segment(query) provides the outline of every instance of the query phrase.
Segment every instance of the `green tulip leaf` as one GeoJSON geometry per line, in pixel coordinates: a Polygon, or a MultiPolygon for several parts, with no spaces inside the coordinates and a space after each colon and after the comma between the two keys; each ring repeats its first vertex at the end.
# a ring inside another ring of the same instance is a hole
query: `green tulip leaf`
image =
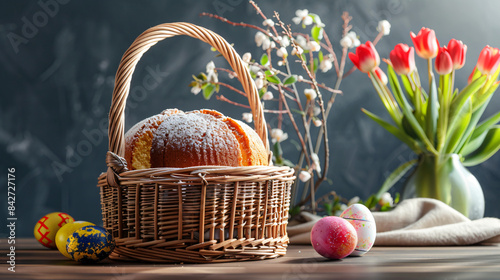
{"type": "Polygon", "coordinates": [[[415,93],[410,81],[407,75],[401,75],[401,79],[406,92],[407,93],[411,100],[415,99],[414,98],[415,93]]]}
{"type": "MultiPolygon", "coordinates": [[[[374,73],[370,73],[369,76],[375,89],[379,96],[384,106],[393,120],[397,126],[401,128],[402,114],[399,108],[397,103],[400,100],[395,100],[386,86],[378,79],[374,73]]],[[[395,83],[399,83],[396,78],[395,83]]],[[[391,85],[392,83],[395,81],[391,81],[391,85]]],[[[391,77],[388,78],[391,79],[391,77]]]]}
{"type": "MultiPolygon", "coordinates": [[[[463,155],[465,146],[472,140],[472,137],[478,123],[487,105],[487,103],[485,103],[476,111],[473,110],[472,116],[469,124],[457,147],[457,148],[454,153],[460,154],[463,155]]],[[[473,149],[475,150],[478,146],[473,149]]],[[[473,146],[469,146],[469,148],[471,147],[473,146]]]]}
{"type": "Polygon", "coordinates": [[[468,156],[479,148],[483,142],[487,134],[487,131],[484,132],[484,133],[474,138],[469,139],[469,140],[465,146],[464,144],[464,146],[460,152],[460,153],[463,157],[467,157],[468,156]]]}
{"type": "Polygon", "coordinates": [[[497,125],[491,128],[490,128],[485,137],[482,143],[476,151],[465,157],[464,166],[471,166],[479,164],[485,161],[495,154],[500,148],[500,125],[497,125]]]}
{"type": "Polygon", "coordinates": [[[396,169],[387,177],[382,186],[379,190],[375,196],[377,201],[379,200],[383,193],[387,192],[395,184],[417,163],[417,159],[415,159],[404,163],[401,165],[396,169]]]}
{"type": "Polygon", "coordinates": [[[363,108],[362,111],[369,117],[376,122],[385,129],[392,134],[402,141],[413,150],[416,152],[420,151],[418,143],[412,138],[405,133],[400,129],[396,127],[385,121],[378,116],[363,108]]]}
{"type": "Polygon", "coordinates": [[[500,112],[498,112],[498,113],[490,117],[477,126],[477,127],[474,131],[472,138],[474,138],[477,136],[482,134],[486,131],[490,129],[493,125],[497,124],[500,120],[500,112]]]}
{"type": "Polygon", "coordinates": [[[483,104],[488,103],[494,92],[495,92],[499,85],[499,84],[494,83],[496,84],[491,85],[488,90],[484,93],[480,94],[473,99],[473,111],[475,111],[479,109],[483,104]]]}
{"type": "Polygon", "coordinates": [[[462,139],[466,135],[465,133],[470,123],[472,116],[472,103],[469,98],[460,111],[455,119],[455,121],[448,129],[446,137],[446,141],[444,149],[446,153],[450,153],[454,152],[457,147],[460,143],[462,139]]]}
{"type": "Polygon", "coordinates": [[[408,102],[406,98],[402,93],[396,74],[393,69],[389,64],[388,69],[389,79],[391,83],[391,88],[392,86],[394,94],[402,101],[401,107],[403,111],[404,116],[406,116],[409,123],[422,142],[423,142],[428,150],[434,153],[438,153],[434,147],[425,133],[422,127],[417,120],[413,114],[411,106],[408,102]]]}
{"type": "Polygon", "coordinates": [[[457,113],[463,106],[467,100],[471,96],[479,90],[483,85],[487,77],[487,75],[482,75],[482,76],[478,78],[473,81],[468,85],[456,96],[455,97],[451,104],[450,109],[450,121],[451,123],[457,113]]]}

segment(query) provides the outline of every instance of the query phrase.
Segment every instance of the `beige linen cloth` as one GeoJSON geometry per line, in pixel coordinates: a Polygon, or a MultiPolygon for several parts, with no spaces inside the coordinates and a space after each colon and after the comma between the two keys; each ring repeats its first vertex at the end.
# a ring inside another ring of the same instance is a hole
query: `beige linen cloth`
{"type": "MultiPolygon", "coordinates": [[[[439,200],[424,198],[415,198],[402,201],[394,210],[386,212],[373,212],[377,228],[375,246],[437,246],[458,245],[487,244],[500,243],[500,218],[484,218],[472,221],[454,209],[439,200]]],[[[310,232],[312,227],[321,217],[303,211],[302,217],[306,222],[298,224],[291,223],[288,229],[291,244],[310,244],[310,232]]]]}

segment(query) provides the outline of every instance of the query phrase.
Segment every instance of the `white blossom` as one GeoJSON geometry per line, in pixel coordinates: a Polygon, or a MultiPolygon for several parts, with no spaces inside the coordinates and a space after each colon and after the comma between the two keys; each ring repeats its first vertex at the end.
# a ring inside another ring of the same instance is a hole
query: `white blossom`
{"type": "Polygon", "coordinates": [[[263,33],[259,31],[258,31],[255,36],[255,40],[257,47],[259,47],[263,44],[264,40],[268,39],[268,37],[263,33]]]}
{"type": "Polygon", "coordinates": [[[324,59],[320,64],[319,66],[320,70],[324,73],[330,70],[333,66],[332,61],[331,61],[328,59],[324,59]]]}
{"type": "Polygon", "coordinates": [[[352,48],[354,44],[352,40],[349,36],[344,36],[340,41],[340,46],[341,44],[342,48],[352,48]]]}
{"type": "Polygon", "coordinates": [[[315,119],[313,122],[314,126],[316,127],[320,127],[321,126],[323,122],[319,119],[315,119]]]}
{"type": "Polygon", "coordinates": [[[308,50],[315,52],[318,52],[321,48],[321,46],[315,41],[309,41],[307,44],[308,50]]]}
{"type": "Polygon", "coordinates": [[[321,114],[321,109],[318,107],[314,107],[313,110],[313,115],[315,116],[319,116],[317,115],[321,114]]]}
{"type": "Polygon", "coordinates": [[[251,72],[257,75],[257,73],[259,73],[261,69],[259,69],[261,68],[255,65],[251,65],[249,68],[250,72],[251,72]]]}
{"type": "Polygon", "coordinates": [[[218,78],[217,73],[215,70],[215,65],[213,61],[210,61],[206,66],[207,77],[207,81],[211,83],[216,83],[218,82],[218,78]]]}
{"type": "Polygon", "coordinates": [[[377,31],[382,32],[383,35],[389,35],[390,33],[391,24],[387,20],[383,20],[378,22],[377,31]]]}
{"type": "Polygon", "coordinates": [[[284,132],[280,129],[277,128],[273,129],[272,128],[271,133],[272,143],[281,142],[287,139],[288,138],[288,134],[284,132]]]}
{"type": "Polygon", "coordinates": [[[243,54],[242,59],[244,62],[249,63],[250,63],[252,56],[250,52],[247,52],[243,54]]]}
{"type": "Polygon", "coordinates": [[[242,114],[242,118],[245,122],[250,123],[252,122],[253,118],[253,117],[252,113],[245,112],[243,113],[242,114]]]}
{"type": "Polygon", "coordinates": [[[393,199],[390,193],[386,192],[381,195],[379,202],[380,205],[384,205],[388,204],[389,206],[393,206],[394,202],[393,203],[393,199]]]}
{"type": "Polygon", "coordinates": [[[262,45],[262,49],[265,50],[269,49],[270,48],[275,48],[275,42],[270,40],[269,37],[265,37],[267,38],[263,41],[262,45]]]}
{"type": "Polygon", "coordinates": [[[264,100],[272,100],[274,97],[272,92],[268,91],[265,93],[264,94],[262,98],[264,100]]]}
{"type": "Polygon", "coordinates": [[[264,86],[264,79],[260,77],[259,76],[256,80],[255,78],[255,82],[257,89],[261,90],[260,89],[264,86]]]}
{"type": "Polygon", "coordinates": [[[352,31],[350,32],[340,40],[340,45],[344,48],[352,48],[356,47],[360,45],[360,41],[354,31],[352,31]]]}
{"type": "Polygon", "coordinates": [[[292,18],[292,21],[296,24],[298,25],[299,24],[309,25],[313,23],[313,21],[312,17],[309,16],[309,11],[306,9],[300,10],[300,9],[295,12],[296,16],[297,17],[292,18]]]}
{"type": "Polygon", "coordinates": [[[304,79],[302,75],[298,75],[297,77],[297,81],[300,82],[302,82],[304,79]]]}
{"type": "Polygon", "coordinates": [[[192,92],[195,96],[196,95],[200,92],[201,92],[202,89],[198,83],[197,85],[192,87],[191,90],[191,94],[192,92]]]}
{"type": "Polygon", "coordinates": [[[300,55],[304,52],[303,51],[302,47],[298,46],[295,47],[297,48],[294,47],[291,53],[293,55],[300,55]]]}
{"type": "Polygon", "coordinates": [[[317,96],[316,90],[308,88],[310,89],[305,89],[304,91],[305,97],[306,95],[307,100],[314,100],[317,96]]]}
{"type": "Polygon", "coordinates": [[[350,31],[346,36],[348,36],[352,39],[353,43],[353,47],[356,47],[360,45],[360,41],[357,35],[354,31],[350,31]]]}
{"type": "Polygon", "coordinates": [[[304,49],[308,48],[307,47],[307,40],[304,36],[300,35],[298,35],[295,40],[298,45],[304,49]]]}
{"type": "Polygon", "coordinates": [[[288,36],[282,36],[284,37],[279,36],[278,38],[281,46],[284,47],[288,47],[290,44],[290,40],[288,36]]]}
{"type": "Polygon", "coordinates": [[[287,50],[283,47],[279,48],[276,52],[277,56],[284,58],[286,58],[287,54],[288,56],[287,50]]]}
{"type": "Polygon", "coordinates": [[[358,203],[360,201],[360,197],[358,196],[354,196],[356,197],[351,198],[348,203],[348,206],[358,203]]]}
{"type": "Polygon", "coordinates": [[[311,176],[311,174],[307,171],[301,171],[299,174],[299,178],[302,182],[306,182],[310,180],[311,176]]]}
{"type": "Polygon", "coordinates": [[[264,20],[262,24],[265,26],[273,27],[275,24],[273,20],[271,19],[268,19],[264,20]]]}
{"type": "Polygon", "coordinates": [[[285,63],[281,60],[279,61],[278,61],[277,65],[279,66],[283,66],[284,64],[285,63]]]}
{"type": "Polygon", "coordinates": [[[312,168],[316,170],[319,174],[321,172],[321,168],[318,155],[316,153],[312,153],[311,156],[312,162],[313,160],[312,167],[312,168]]]}

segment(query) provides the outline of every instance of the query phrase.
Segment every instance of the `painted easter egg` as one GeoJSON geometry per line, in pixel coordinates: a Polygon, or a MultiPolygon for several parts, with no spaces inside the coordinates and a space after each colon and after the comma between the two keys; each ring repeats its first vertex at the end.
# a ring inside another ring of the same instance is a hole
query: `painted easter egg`
{"type": "Polygon", "coordinates": [[[376,224],[373,216],[370,210],[365,206],[361,204],[353,204],[343,211],[340,216],[350,222],[356,230],[358,238],[358,242],[356,247],[351,256],[361,256],[368,252],[372,247],[375,241],[376,237],[376,224]]]}
{"type": "Polygon", "coordinates": [[[69,236],[70,235],[76,230],[89,225],[96,225],[94,224],[89,222],[83,221],[74,221],[76,222],[66,224],[58,230],[58,231],[55,238],[56,245],[58,250],[66,257],[71,259],[71,256],[68,254],[66,249],[67,245],[67,240],[69,236]]]}
{"type": "Polygon", "coordinates": [[[327,258],[334,259],[341,259],[351,254],[355,249],[357,242],[357,236],[356,231],[352,225],[346,220],[342,218],[333,216],[321,218],[314,226],[311,231],[311,242],[315,250],[321,255],[327,258]]]}
{"type": "Polygon", "coordinates": [[[115,242],[111,234],[103,227],[93,225],[89,225],[76,230],[68,237],[66,250],[67,252],[73,260],[85,263],[91,263],[100,261],[109,256],[115,247],[115,242]]]}
{"type": "Polygon", "coordinates": [[[56,249],[56,244],[55,239],[57,231],[63,226],[68,223],[74,222],[74,219],[69,215],[65,213],[61,212],[54,212],[46,215],[41,218],[36,224],[34,228],[34,236],[38,242],[48,248],[52,249],[56,249]]]}

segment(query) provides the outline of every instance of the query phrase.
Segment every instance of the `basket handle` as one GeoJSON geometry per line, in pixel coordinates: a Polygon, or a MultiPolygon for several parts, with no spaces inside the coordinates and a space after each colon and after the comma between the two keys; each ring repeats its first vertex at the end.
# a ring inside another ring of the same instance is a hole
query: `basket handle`
{"type": "Polygon", "coordinates": [[[138,36],[122,57],[115,79],[115,83],[109,117],[109,126],[108,130],[109,142],[109,150],[119,156],[124,157],[125,152],[124,129],[124,112],[126,105],[126,100],[129,94],[131,78],[137,64],[144,53],[152,46],[164,39],[179,35],[186,35],[200,40],[209,44],[224,56],[237,76],[244,90],[247,94],[255,125],[255,129],[257,133],[262,140],[269,154],[269,144],[267,136],[267,129],[264,117],[262,105],[261,105],[257,88],[246,66],[232,46],[223,38],[219,35],[207,29],[193,24],[182,22],[161,24],[148,29],[138,36]]]}

